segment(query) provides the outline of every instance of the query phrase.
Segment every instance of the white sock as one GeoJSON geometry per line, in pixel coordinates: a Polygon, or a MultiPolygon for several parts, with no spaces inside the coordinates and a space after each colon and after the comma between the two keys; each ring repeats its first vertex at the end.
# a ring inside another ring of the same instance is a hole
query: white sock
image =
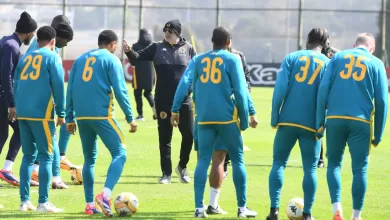
{"type": "Polygon", "coordinates": [[[22,206],[23,204],[27,204],[31,203],[30,200],[28,200],[21,202],[22,206]]]}
{"type": "Polygon", "coordinates": [[[246,207],[239,207],[239,209],[242,213],[243,212],[246,210],[246,207]]]}
{"type": "Polygon", "coordinates": [[[61,176],[53,176],[52,180],[53,178],[53,182],[56,182],[57,183],[62,181],[61,176]]]}
{"type": "Polygon", "coordinates": [[[2,170],[7,171],[12,171],[12,169],[14,162],[9,160],[5,160],[5,162],[2,170]]]}
{"type": "Polygon", "coordinates": [[[353,210],[352,217],[353,218],[360,219],[361,214],[361,210],[353,210]]]}
{"type": "Polygon", "coordinates": [[[38,172],[39,170],[39,165],[35,164],[33,164],[32,171],[34,172],[38,172]]]}
{"type": "Polygon", "coordinates": [[[60,156],[60,160],[63,160],[67,157],[64,156],[60,156]]]}
{"type": "Polygon", "coordinates": [[[89,204],[89,206],[94,207],[95,206],[94,202],[89,202],[91,203],[87,203],[87,207],[89,204]]]}
{"type": "Polygon", "coordinates": [[[210,188],[210,200],[209,205],[213,207],[213,208],[217,208],[218,204],[219,195],[220,193],[220,189],[215,188],[211,187],[210,188]]]}
{"type": "Polygon", "coordinates": [[[336,213],[339,209],[341,215],[342,213],[342,207],[340,202],[336,202],[332,204],[333,208],[333,214],[337,214],[336,213]]]}
{"type": "Polygon", "coordinates": [[[108,198],[108,200],[111,196],[111,192],[113,192],[108,188],[104,187],[103,190],[104,196],[108,198]]]}
{"type": "Polygon", "coordinates": [[[48,204],[48,202],[44,202],[46,203],[39,203],[39,206],[43,206],[48,204]]]}

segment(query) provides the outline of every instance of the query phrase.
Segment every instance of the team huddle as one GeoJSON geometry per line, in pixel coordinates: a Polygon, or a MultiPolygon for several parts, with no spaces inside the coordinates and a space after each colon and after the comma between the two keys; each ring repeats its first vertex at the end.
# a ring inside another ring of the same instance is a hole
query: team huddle
{"type": "MultiPolygon", "coordinates": [[[[0,178],[20,188],[20,211],[64,212],[49,202],[49,188],[64,189],[68,188],[59,175],[60,168],[67,170],[80,169],[64,157],[70,134],[79,131],[84,157],[82,175],[86,206],[84,214],[103,214],[112,218],[111,193],[121,176],[126,160],[126,151],[124,137],[118,122],[114,117],[113,98],[118,102],[132,133],[138,130],[133,116],[121,62],[114,54],[118,45],[118,37],[112,30],[104,30],[98,36],[98,47],[79,56],[72,65],[65,94],[64,72],[58,50],[73,39],[73,32],[65,16],[56,16],[51,25],[40,27],[33,42],[12,71],[13,88],[6,97],[7,103],[9,124],[17,122],[23,154],[19,182],[10,169],[3,169],[0,173],[0,178]],[[98,135],[113,157],[103,189],[94,197],[94,170],[97,154],[97,139],[98,135]],[[39,199],[37,208],[30,200],[30,185],[39,185],[39,199]],[[59,144],[56,139],[56,126],[61,126],[59,144]]],[[[375,38],[369,33],[359,34],[352,49],[331,53],[330,40],[327,30],[323,28],[313,28],[307,36],[306,49],[287,54],[278,73],[272,101],[271,126],[277,129],[274,141],[272,170],[269,175],[270,210],[266,220],[279,220],[280,196],[286,167],[290,153],[297,141],[300,147],[304,174],[302,187],[304,194],[303,220],[311,220],[317,187],[317,167],[320,157],[321,139],[326,131],[328,165],[327,170],[327,181],[333,209],[333,220],[344,220],[341,202],[341,176],[340,171],[346,143],[351,154],[353,175],[352,192],[353,205],[352,220],[360,220],[367,186],[367,166],[371,146],[376,146],[381,142],[386,121],[388,100],[388,81],[383,63],[372,55],[375,49],[375,38]]],[[[230,33],[225,27],[218,27],[213,30],[212,37],[213,49],[197,56],[195,50],[180,37],[181,25],[177,20],[167,22],[164,27],[165,39],[160,43],[154,43],[139,51],[133,51],[125,41],[124,49],[130,60],[153,60],[157,71],[171,71],[171,76],[177,79],[177,83],[158,77],[157,81],[155,114],[158,118],[162,176],[158,183],[170,184],[172,168],[170,156],[170,143],[172,135],[172,127],[179,127],[183,137],[180,159],[176,171],[182,183],[189,183],[190,179],[186,167],[193,142],[198,158],[194,176],[195,218],[204,218],[211,214],[227,214],[218,204],[219,193],[225,174],[223,166],[227,157],[231,159],[237,203],[237,218],[257,217],[258,213],[247,207],[247,175],[244,161],[242,132],[249,127],[257,128],[256,111],[245,76],[246,64],[242,54],[232,49],[230,33]],[[204,192],[211,160],[212,166],[210,173],[210,205],[204,206],[204,192]],[[167,57],[164,51],[174,49],[174,56],[167,57]],[[191,93],[195,109],[193,113],[189,97],[191,93]],[[172,68],[163,62],[178,64],[172,68]],[[171,90],[162,89],[168,83],[171,90]],[[169,101],[163,94],[169,94],[169,101]]],[[[24,11],[14,34],[0,40],[2,55],[12,40],[28,45],[34,36],[38,24],[24,11]]]]}

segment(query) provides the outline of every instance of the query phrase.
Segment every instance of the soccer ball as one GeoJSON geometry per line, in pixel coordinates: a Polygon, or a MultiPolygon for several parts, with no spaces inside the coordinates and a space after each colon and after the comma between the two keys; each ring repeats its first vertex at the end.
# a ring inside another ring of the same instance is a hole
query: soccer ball
{"type": "Polygon", "coordinates": [[[75,169],[73,169],[69,172],[71,172],[71,181],[76,185],[81,185],[83,182],[82,174],[82,170],[79,168],[75,169]]]}
{"type": "Polygon", "coordinates": [[[139,206],[138,198],[132,193],[130,192],[122,192],[124,193],[120,193],[116,198],[114,204],[115,209],[118,215],[122,217],[132,215],[136,213],[139,206]]]}
{"type": "Polygon", "coordinates": [[[304,200],[300,198],[292,198],[288,203],[286,210],[287,215],[290,220],[300,220],[304,217],[303,216],[304,200]]]}

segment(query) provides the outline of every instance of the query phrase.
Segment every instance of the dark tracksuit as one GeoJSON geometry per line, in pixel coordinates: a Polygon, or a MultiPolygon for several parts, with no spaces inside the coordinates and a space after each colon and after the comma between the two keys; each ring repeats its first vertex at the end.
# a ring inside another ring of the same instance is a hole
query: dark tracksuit
{"type": "MultiPolygon", "coordinates": [[[[171,151],[171,143],[173,127],[170,123],[171,109],[176,89],[183,74],[192,57],[196,55],[194,50],[190,44],[182,37],[178,44],[172,45],[165,40],[154,43],[142,50],[137,52],[131,51],[126,54],[129,60],[149,61],[153,61],[157,77],[155,96],[155,102],[158,119],[158,128],[160,153],[161,169],[164,174],[170,176],[172,172],[171,151]]],[[[179,166],[185,169],[189,159],[193,141],[193,118],[192,101],[190,97],[191,90],[189,91],[180,110],[180,120],[179,129],[182,135],[182,139],[181,146],[179,166]]]]}
{"type": "MultiPolygon", "coordinates": [[[[245,77],[248,87],[249,91],[251,90],[250,79],[250,73],[247,62],[246,61],[244,54],[241,52],[233,49],[229,49],[230,52],[240,56],[242,63],[245,75],[245,77]]],[[[227,167],[229,163],[230,159],[229,154],[227,153],[225,158],[224,167],[224,171],[227,171],[227,167]]]]}
{"type": "MultiPolygon", "coordinates": [[[[137,112],[139,116],[143,116],[142,90],[144,90],[144,96],[149,103],[150,107],[154,108],[154,102],[152,92],[155,80],[155,73],[152,61],[145,61],[129,60],[134,67],[133,78],[132,83],[134,90],[134,94],[137,108],[137,112]]],[[[139,38],[138,42],[133,45],[132,48],[135,51],[139,51],[147,47],[152,43],[152,36],[144,29],[140,30],[139,38]]]]}
{"type": "Polygon", "coordinates": [[[19,60],[20,56],[20,47],[22,42],[15,33],[9,36],[4,36],[0,41],[0,76],[1,74],[0,83],[0,154],[4,146],[4,145],[8,138],[8,133],[9,125],[13,128],[14,132],[12,136],[9,144],[9,148],[6,160],[14,161],[18,153],[21,146],[19,126],[17,121],[12,122],[8,120],[8,108],[15,107],[14,103],[13,92],[13,84],[14,72],[19,60]]]}

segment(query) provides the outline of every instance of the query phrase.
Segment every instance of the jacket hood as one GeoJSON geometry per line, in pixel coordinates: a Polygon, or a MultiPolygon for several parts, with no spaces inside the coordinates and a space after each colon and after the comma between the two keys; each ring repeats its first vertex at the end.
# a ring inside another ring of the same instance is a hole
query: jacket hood
{"type": "Polygon", "coordinates": [[[141,29],[139,33],[139,38],[137,43],[142,44],[140,45],[144,45],[146,46],[152,43],[152,37],[148,31],[147,29],[141,29]]]}

